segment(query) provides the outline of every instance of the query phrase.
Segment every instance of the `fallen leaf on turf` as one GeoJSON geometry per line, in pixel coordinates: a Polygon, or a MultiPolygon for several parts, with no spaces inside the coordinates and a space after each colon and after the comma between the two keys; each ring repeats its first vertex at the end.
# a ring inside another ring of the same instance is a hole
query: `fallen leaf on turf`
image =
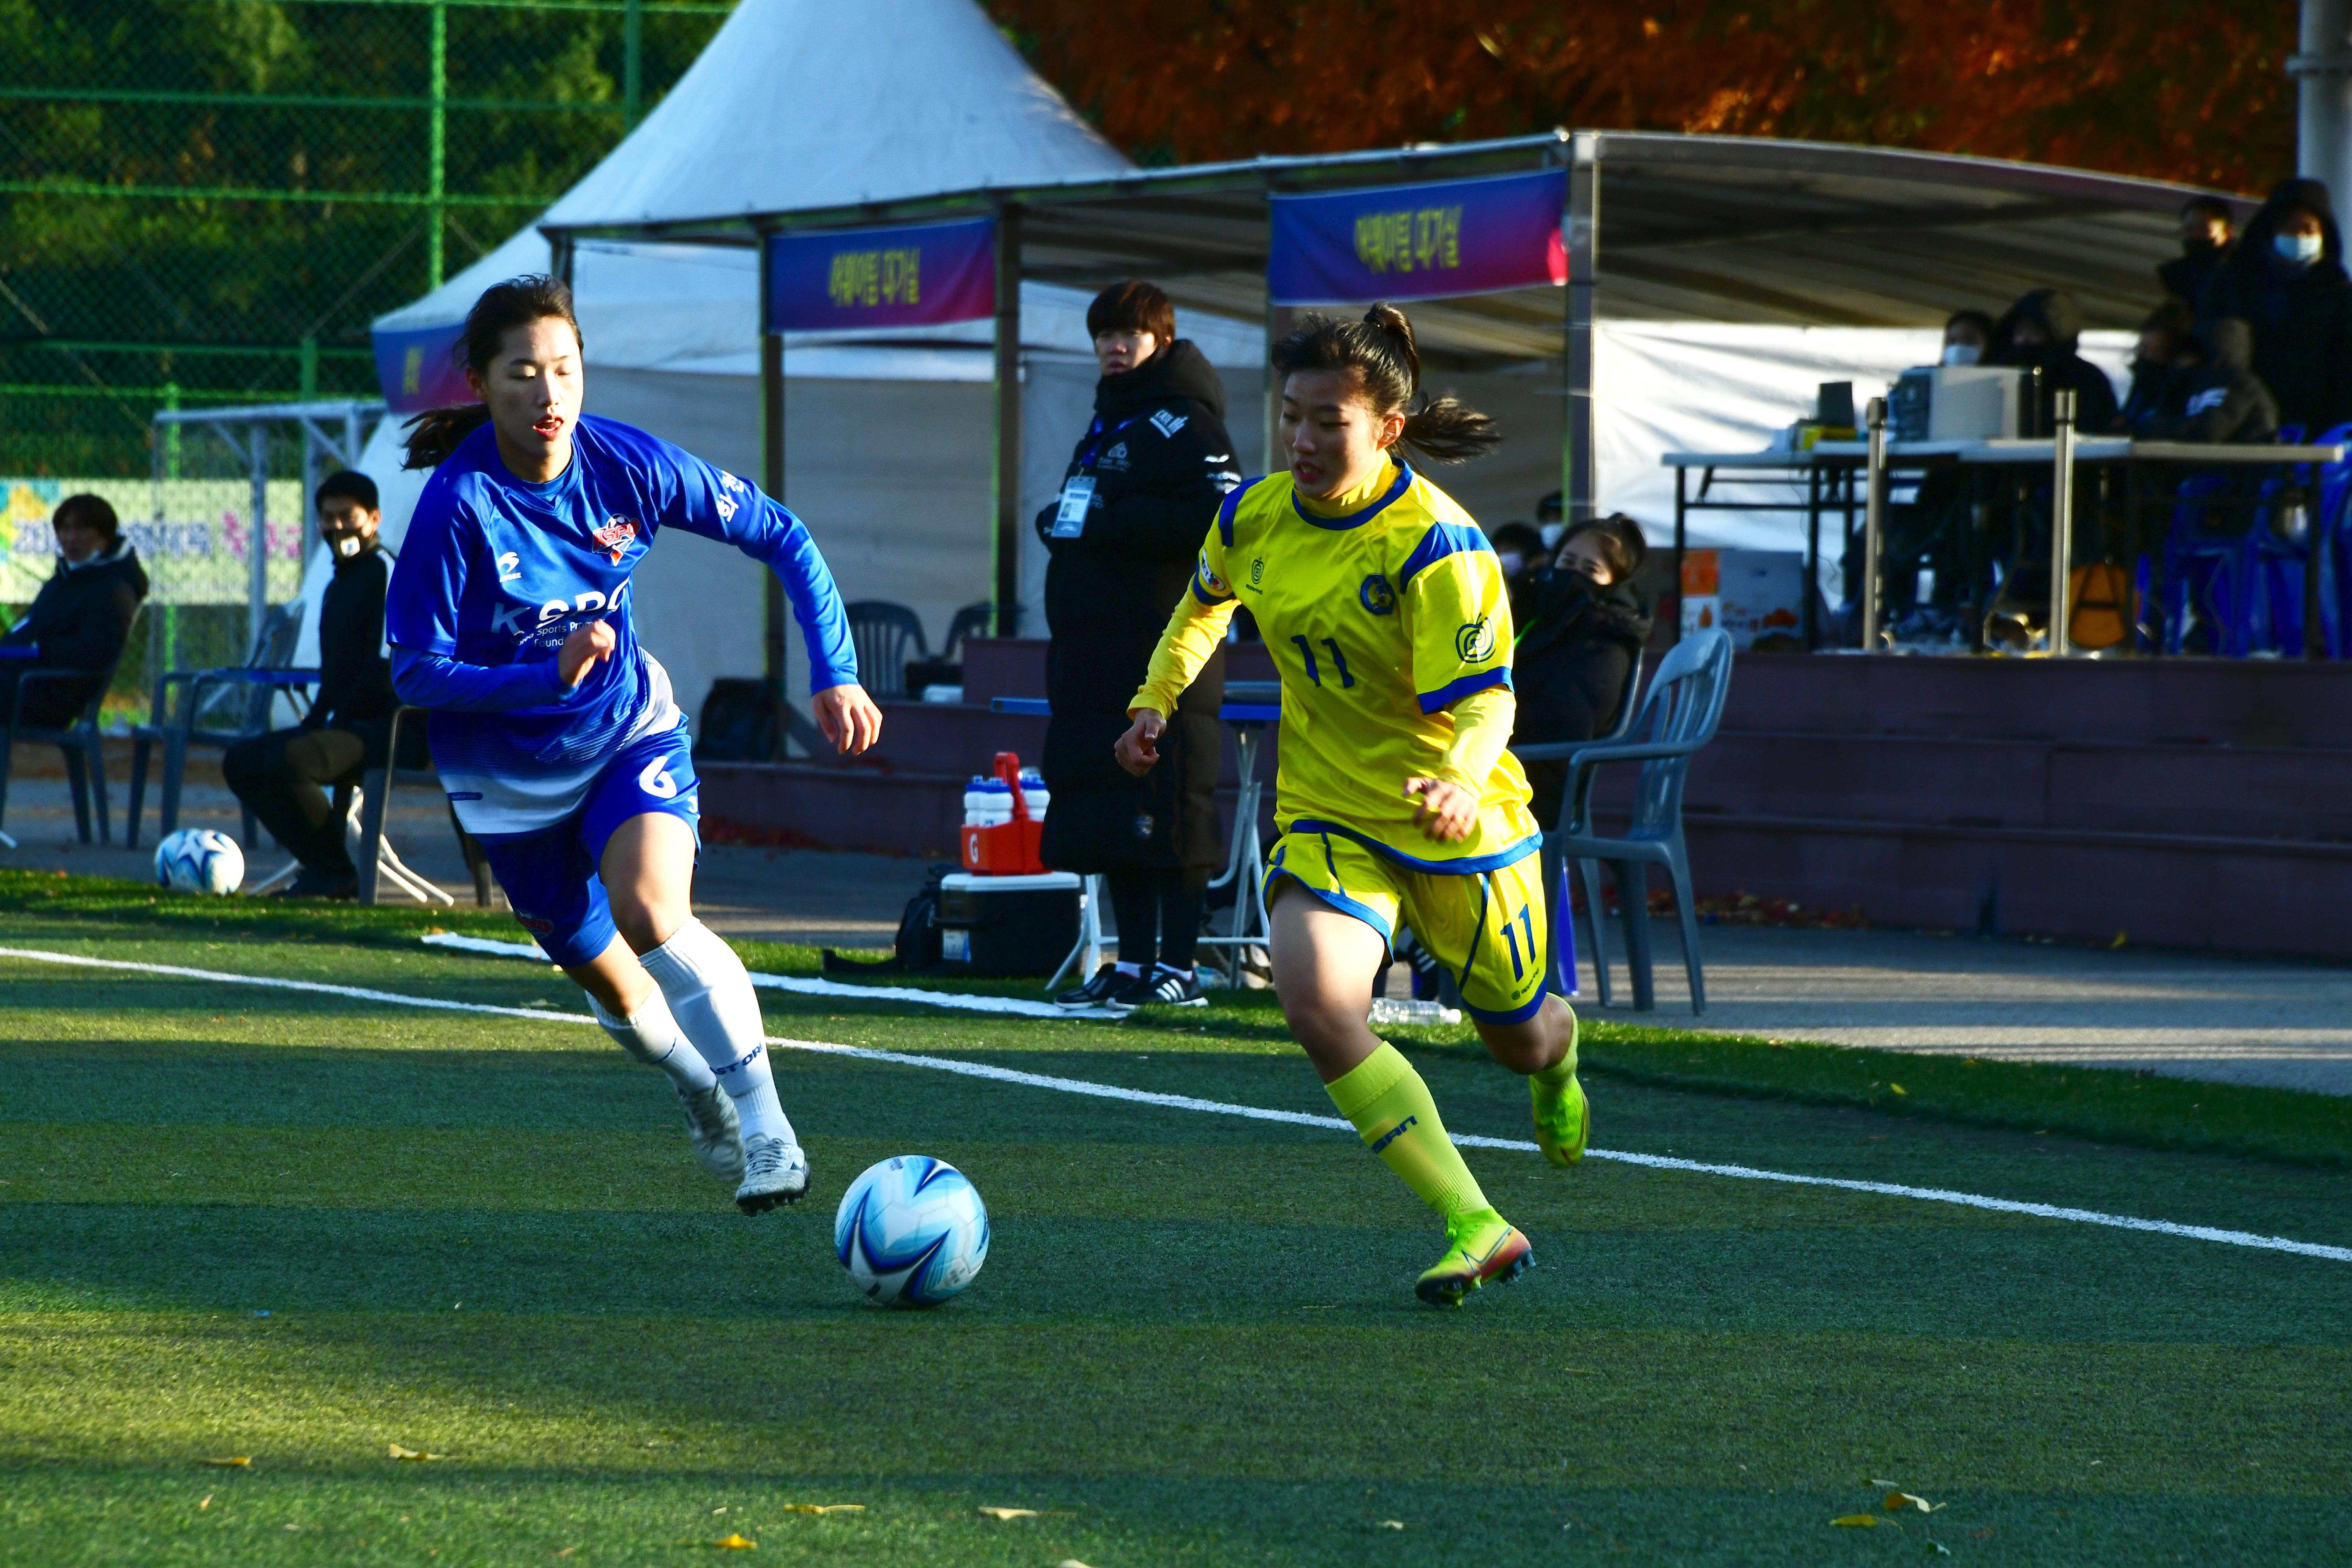
{"type": "Polygon", "coordinates": [[[1884,1501],[1885,1508],[1890,1511],[1899,1511],[1907,1507],[1916,1507],[1920,1512],[1932,1512],[1943,1505],[1932,1505],[1924,1499],[1915,1494],[1896,1490],[1890,1492],[1884,1501]]]}
{"type": "Polygon", "coordinates": [[[412,1450],[394,1443],[387,1446],[388,1458],[404,1461],[424,1461],[443,1459],[447,1457],[419,1450],[412,1450]]]}
{"type": "Polygon", "coordinates": [[[1949,1549],[1937,1542],[1932,1541],[1928,1542],[1938,1555],[1948,1556],[1951,1555],[1949,1549]]]}
{"type": "Polygon", "coordinates": [[[1039,1517],[1037,1510],[1026,1509],[992,1506],[981,1506],[976,1510],[980,1513],[1003,1521],[1024,1518],[1039,1517]]]}
{"type": "Polygon", "coordinates": [[[739,1533],[732,1533],[709,1544],[717,1549],[738,1550],[754,1549],[757,1545],[756,1542],[743,1537],[739,1533]]]}
{"type": "Polygon", "coordinates": [[[1073,1558],[1063,1559],[1055,1568],[1090,1568],[1079,1560],[1073,1558]]]}
{"type": "Polygon", "coordinates": [[[220,1468],[250,1468],[252,1464],[250,1458],[246,1456],[236,1456],[206,1458],[199,1462],[206,1466],[220,1468]]]}
{"type": "Polygon", "coordinates": [[[576,1545],[564,1548],[551,1554],[558,1558],[567,1558],[574,1554],[578,1549],[576,1545]]]}
{"type": "Polygon", "coordinates": [[[803,1503],[784,1504],[782,1511],[811,1514],[822,1516],[837,1511],[864,1511],[866,1504],[842,1504],[822,1505],[803,1503]]]}
{"type": "Polygon", "coordinates": [[[1836,1518],[1830,1521],[1835,1527],[1874,1528],[1880,1522],[1876,1515],[1864,1514],[1853,1514],[1836,1518]]]}
{"type": "Polygon", "coordinates": [[[1874,1487],[1892,1489],[1899,1487],[1899,1482],[1893,1480],[1878,1479],[1874,1479],[1868,1483],[1874,1487]]]}
{"type": "Polygon", "coordinates": [[[1892,1092],[1897,1095],[1907,1097],[1907,1091],[1898,1083],[1890,1082],[1889,1087],[1892,1092]]]}
{"type": "Polygon", "coordinates": [[[200,1502],[198,1506],[200,1511],[208,1509],[209,1505],[212,1500],[212,1496],[208,1493],[200,1502]]]}
{"type": "Polygon", "coordinates": [[[1378,1521],[1376,1528],[1393,1530],[1402,1531],[1407,1528],[1404,1521],[1391,1520],[1378,1521]]]}

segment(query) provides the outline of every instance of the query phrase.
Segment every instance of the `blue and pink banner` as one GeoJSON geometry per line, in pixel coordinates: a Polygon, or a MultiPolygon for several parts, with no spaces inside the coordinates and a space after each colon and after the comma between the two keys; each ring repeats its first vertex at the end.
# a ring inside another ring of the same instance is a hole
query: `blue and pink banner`
{"type": "Polygon", "coordinates": [[[1566,195],[1566,172],[1550,172],[1272,198],[1272,237],[1267,276],[1271,300],[1280,305],[1360,303],[1379,300],[1456,296],[1567,282],[1567,259],[1560,226],[1566,195]]]}
{"type": "Polygon", "coordinates": [[[463,334],[463,322],[454,322],[424,329],[373,332],[373,347],[383,398],[393,414],[410,414],[432,408],[477,402],[457,359],[457,346],[463,334]]]}
{"type": "Polygon", "coordinates": [[[991,317],[995,306],[994,219],[986,217],[950,223],[768,236],[764,258],[769,305],[765,331],[775,332],[933,325],[991,317]]]}

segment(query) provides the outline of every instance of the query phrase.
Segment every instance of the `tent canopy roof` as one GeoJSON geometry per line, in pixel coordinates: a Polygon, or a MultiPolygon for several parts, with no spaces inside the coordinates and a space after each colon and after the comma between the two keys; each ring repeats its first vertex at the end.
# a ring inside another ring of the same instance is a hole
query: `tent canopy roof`
{"type": "MultiPolygon", "coordinates": [[[[1309,157],[1288,157],[969,188],[901,199],[718,209],[659,222],[588,222],[551,213],[547,232],[745,243],[767,229],[847,226],[1023,206],[1024,277],[1090,288],[1139,273],[1159,281],[1183,306],[1250,320],[1265,314],[1268,195],[1445,179],[1589,163],[1596,174],[1596,314],[1608,319],[1705,320],[1807,325],[1926,326],[1965,306],[1996,309],[2033,287],[2060,286],[2075,295],[2089,327],[2133,326],[2157,299],[2153,266],[2177,252],[2177,212],[2197,187],[2000,160],[1824,143],[1633,132],[1562,132],[1502,141],[1309,157]]],[[[1433,358],[1465,364],[1559,355],[1565,311],[1559,289],[1532,289],[1414,304],[1415,325],[1433,358]]]]}

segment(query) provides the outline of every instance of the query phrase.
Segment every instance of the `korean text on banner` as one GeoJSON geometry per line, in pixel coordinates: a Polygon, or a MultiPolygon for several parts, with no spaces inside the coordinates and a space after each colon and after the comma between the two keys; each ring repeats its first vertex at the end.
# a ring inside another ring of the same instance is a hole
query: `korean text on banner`
{"type": "Polygon", "coordinates": [[[1272,198],[1272,236],[1267,280],[1274,303],[1286,305],[1369,302],[1375,300],[1444,297],[1567,282],[1567,260],[1560,226],[1566,193],[1565,171],[1550,172],[1272,198]]]}
{"type": "Polygon", "coordinates": [[[415,330],[373,332],[373,345],[381,388],[388,408],[394,414],[410,414],[432,408],[478,403],[457,356],[464,328],[460,321],[415,330]]]}
{"type": "Polygon", "coordinates": [[[769,300],[768,332],[928,325],[986,318],[995,310],[994,219],[985,217],[943,224],[768,236],[765,255],[769,300]]]}

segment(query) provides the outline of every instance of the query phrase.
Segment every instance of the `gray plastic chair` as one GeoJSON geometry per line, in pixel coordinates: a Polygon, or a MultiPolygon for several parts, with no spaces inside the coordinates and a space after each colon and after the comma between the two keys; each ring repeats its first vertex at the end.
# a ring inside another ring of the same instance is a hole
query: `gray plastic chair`
{"type": "Polygon", "coordinates": [[[1727,697],[1733,649],[1727,634],[1711,627],[1676,644],[1661,662],[1643,702],[1621,740],[1517,747],[1523,760],[1565,759],[1570,771],[1559,826],[1547,838],[1559,856],[1577,864],[1585,888],[1601,1005],[1611,1005],[1611,986],[1599,864],[1609,863],[1618,888],[1635,1011],[1654,1010],[1647,909],[1647,866],[1664,867],[1673,885],[1695,1015],[1706,1011],[1682,818],[1683,794],[1690,758],[1715,737],[1727,697]],[[1632,824],[1622,837],[1604,837],[1591,832],[1591,804],[1593,776],[1602,763],[1641,762],[1632,824]]]}
{"type": "MultiPolygon", "coordinates": [[[[79,842],[92,843],[91,818],[94,803],[98,842],[110,843],[110,805],[100,724],[102,704],[110,689],[123,655],[119,649],[114,661],[103,668],[74,668],[32,665],[25,668],[7,712],[0,715],[0,840],[14,847],[16,841],[5,834],[5,825],[13,745],[19,741],[58,745],[65,761],[79,842]],[[36,726],[23,722],[22,711],[27,690],[41,684],[65,684],[87,680],[95,684],[79,717],[59,727],[36,726]]],[[[134,629],[143,603],[132,616],[134,629]]]]}
{"type": "MultiPolygon", "coordinates": [[[[152,746],[160,741],[163,748],[159,838],[177,827],[185,766],[191,747],[201,745],[223,751],[270,730],[275,700],[282,692],[304,710],[320,676],[316,669],[290,668],[302,627],[302,606],[298,601],[268,611],[244,667],[166,671],[156,679],[149,723],[134,726],[126,843],[137,848],[152,746]],[[173,691],[179,692],[176,711],[171,706],[173,691]]],[[[257,846],[259,830],[249,807],[241,807],[244,846],[257,846]]]]}
{"type": "Polygon", "coordinates": [[[908,606],[887,601],[856,601],[844,606],[858,663],[861,685],[876,699],[906,697],[905,671],[908,660],[928,658],[928,647],[919,615],[908,606]]]}

